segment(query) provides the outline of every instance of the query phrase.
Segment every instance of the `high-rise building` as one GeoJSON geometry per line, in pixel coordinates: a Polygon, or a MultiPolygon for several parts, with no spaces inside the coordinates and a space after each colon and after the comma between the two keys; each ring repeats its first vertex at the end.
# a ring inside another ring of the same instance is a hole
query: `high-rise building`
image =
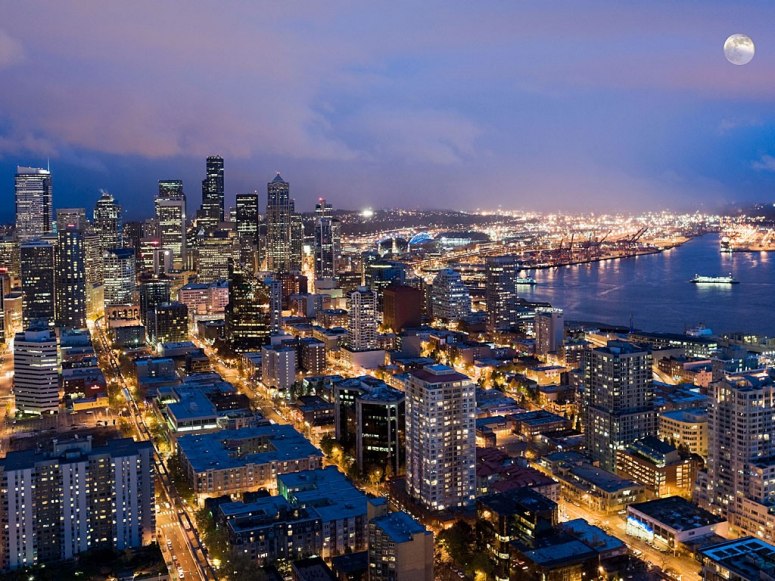
{"type": "Polygon", "coordinates": [[[279,390],[288,390],[296,380],[297,360],[297,349],[289,345],[264,345],[261,349],[262,361],[261,365],[262,371],[262,382],[267,386],[279,390]]]}
{"type": "Polygon", "coordinates": [[[331,207],[322,197],[316,207],[316,215],[314,231],[314,270],[316,279],[336,278],[340,252],[340,221],[330,215],[331,207]]]}
{"type": "Polygon", "coordinates": [[[563,346],[564,334],[564,314],[562,309],[545,307],[536,309],[534,322],[536,339],[535,343],[536,347],[536,353],[540,355],[556,354],[560,352],[563,346]]]}
{"type": "Polygon", "coordinates": [[[405,460],[405,396],[403,392],[385,385],[369,390],[355,400],[356,415],[356,457],[357,463],[362,472],[367,472],[372,467],[380,467],[394,475],[402,473],[405,460]]]}
{"type": "Polygon", "coordinates": [[[158,224],[158,237],[162,248],[168,250],[172,253],[173,268],[179,270],[184,269],[186,256],[186,200],[181,180],[159,180],[158,193],[155,203],[156,220],[158,224]]]}
{"type": "Polygon", "coordinates": [[[454,321],[459,320],[469,315],[471,311],[471,299],[469,291],[461,279],[459,272],[447,268],[439,271],[433,281],[431,292],[431,306],[432,316],[443,321],[454,321]]]}
{"type": "Polygon", "coordinates": [[[239,260],[254,273],[259,269],[258,243],[258,235],[259,205],[257,192],[250,194],[237,194],[236,199],[236,227],[240,250],[239,260]]]}
{"type": "Polygon", "coordinates": [[[434,547],[433,534],[422,525],[405,512],[394,512],[372,519],[369,523],[368,561],[368,580],[373,581],[433,581],[434,547]]]}
{"type": "Polygon", "coordinates": [[[731,527],[737,531],[757,536],[771,542],[775,540],[775,515],[772,508],[775,503],[775,442],[772,435],[775,431],[775,381],[764,372],[738,376],[712,383],[709,388],[710,404],[708,411],[708,451],[706,493],[710,510],[727,517],[731,527]]]}
{"type": "Polygon", "coordinates": [[[371,261],[364,265],[364,275],[365,285],[374,290],[377,294],[378,313],[383,313],[384,291],[390,284],[404,284],[406,277],[406,273],[407,267],[405,263],[380,259],[376,261],[371,261]]]}
{"type": "Polygon", "coordinates": [[[55,263],[56,252],[55,245],[43,240],[29,240],[20,244],[20,274],[23,297],[23,328],[27,328],[34,320],[45,320],[49,326],[54,324],[56,315],[55,302],[55,288],[56,272],[55,263]]]}
{"type": "Polygon", "coordinates": [[[224,161],[222,157],[218,156],[209,156],[206,162],[206,176],[202,183],[202,202],[198,217],[198,224],[206,229],[212,229],[217,228],[219,223],[224,221],[224,161]]]}
{"type": "Polygon", "coordinates": [[[587,452],[605,470],[614,471],[616,464],[616,453],[635,441],[650,435],[656,435],[656,414],[653,406],[652,357],[649,352],[638,346],[620,341],[609,341],[607,346],[585,351],[583,365],[584,398],[583,407],[587,452]]]}
{"type": "Polygon", "coordinates": [[[133,294],[136,289],[136,278],[134,249],[129,248],[114,248],[103,251],[104,305],[132,303],[133,294]]]}
{"type": "Polygon", "coordinates": [[[233,350],[239,352],[254,351],[259,349],[268,342],[271,329],[271,289],[230,259],[228,276],[229,284],[229,301],[225,311],[225,331],[226,337],[233,350]]]}
{"type": "Polygon", "coordinates": [[[383,291],[383,321],[384,325],[395,332],[400,332],[406,327],[412,327],[419,326],[422,321],[423,294],[421,290],[411,286],[396,284],[392,284],[383,291]]]}
{"type": "Polygon", "coordinates": [[[158,344],[180,342],[188,340],[188,310],[185,304],[177,302],[165,302],[157,305],[149,311],[148,320],[148,335],[151,341],[158,344]]]}
{"type": "Polygon", "coordinates": [[[155,519],[153,449],[150,442],[135,442],[131,439],[114,439],[99,447],[93,447],[91,437],[84,439],[54,440],[49,450],[34,449],[10,452],[0,462],[0,519],[8,525],[0,529],[0,568],[15,569],[42,563],[69,560],[90,549],[107,548],[119,551],[151,544],[155,534],[155,519]]]}
{"type": "Polygon", "coordinates": [[[57,232],[64,230],[68,227],[72,227],[84,231],[88,228],[89,224],[86,215],[85,208],[58,208],[56,211],[56,218],[57,232]]]}
{"type": "Polygon", "coordinates": [[[16,408],[23,413],[36,414],[57,413],[59,406],[59,388],[58,343],[54,331],[33,325],[28,329],[16,335],[14,341],[14,381],[13,390],[16,408]]]}
{"type": "Polygon", "coordinates": [[[228,278],[228,261],[238,253],[237,239],[233,231],[224,229],[206,230],[197,241],[197,281],[207,283],[228,278]]]}
{"type": "Polygon", "coordinates": [[[170,297],[171,285],[170,280],[164,277],[155,277],[153,278],[144,280],[140,283],[139,288],[140,319],[144,325],[148,326],[149,318],[149,314],[157,305],[170,302],[170,297]]]}
{"type": "Polygon", "coordinates": [[[294,206],[289,194],[289,184],[278,173],[275,177],[267,186],[267,198],[266,221],[267,228],[266,241],[266,266],[268,270],[278,272],[292,271],[292,217],[294,206]]]}
{"type": "Polygon", "coordinates": [[[77,329],[86,328],[87,302],[85,251],[84,231],[69,226],[58,232],[55,293],[56,325],[64,328],[77,329]]]}
{"type": "Polygon", "coordinates": [[[290,270],[294,272],[301,271],[303,265],[304,251],[304,226],[301,214],[295,213],[294,203],[291,199],[291,259],[290,270]]]}
{"type": "Polygon", "coordinates": [[[476,473],[475,423],[476,411],[475,384],[466,376],[449,367],[437,364],[410,371],[406,392],[406,483],[408,493],[432,511],[470,504],[475,497],[476,485],[476,473]]]}
{"type": "Polygon", "coordinates": [[[53,222],[52,185],[52,177],[50,171],[45,169],[18,166],[15,178],[16,225],[16,233],[18,240],[22,242],[36,238],[48,233],[52,232],[53,222]]]}
{"type": "Polygon", "coordinates": [[[114,248],[120,248],[123,244],[122,209],[111,194],[103,190],[101,196],[96,203],[93,215],[93,226],[94,230],[98,235],[100,242],[100,247],[103,251],[114,248]]]}
{"type": "Polygon", "coordinates": [[[488,325],[491,330],[507,329],[515,325],[519,322],[517,306],[518,302],[517,281],[519,277],[520,265],[518,257],[509,255],[489,257],[486,259],[485,286],[485,296],[487,307],[488,325]]]}
{"type": "Polygon", "coordinates": [[[87,317],[97,318],[104,309],[104,302],[103,285],[104,279],[103,266],[103,255],[100,248],[99,237],[93,230],[87,229],[83,234],[84,245],[85,281],[87,317]]]}
{"type": "Polygon", "coordinates": [[[364,286],[359,288],[348,295],[348,324],[347,345],[353,351],[365,351],[378,349],[379,345],[377,339],[377,299],[376,292],[364,286]]]}

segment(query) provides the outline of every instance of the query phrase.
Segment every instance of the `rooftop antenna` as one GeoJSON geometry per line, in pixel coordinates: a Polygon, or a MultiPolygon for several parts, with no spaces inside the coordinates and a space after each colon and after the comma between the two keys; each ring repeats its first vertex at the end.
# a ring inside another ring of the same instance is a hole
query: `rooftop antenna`
{"type": "Polygon", "coordinates": [[[629,324],[629,332],[631,335],[634,331],[633,320],[633,314],[631,311],[630,315],[629,324]]]}

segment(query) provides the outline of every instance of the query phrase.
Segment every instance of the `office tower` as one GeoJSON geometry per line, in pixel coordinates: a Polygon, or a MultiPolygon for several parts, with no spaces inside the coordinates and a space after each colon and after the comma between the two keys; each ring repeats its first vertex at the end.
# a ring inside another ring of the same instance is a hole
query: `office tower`
{"type": "Polygon", "coordinates": [[[271,329],[271,313],[272,309],[270,293],[271,289],[248,272],[233,260],[229,260],[229,302],[225,310],[225,332],[226,338],[233,350],[239,352],[254,351],[259,349],[268,342],[271,329]]]}
{"type": "Polygon", "coordinates": [[[485,296],[487,305],[488,325],[491,330],[499,330],[511,328],[518,323],[518,303],[517,280],[519,276],[520,264],[516,256],[505,255],[486,258],[485,283],[485,296]]]}
{"type": "Polygon", "coordinates": [[[609,341],[606,347],[601,347],[585,352],[583,366],[584,397],[583,406],[587,453],[605,469],[612,472],[615,468],[616,452],[637,440],[656,433],[656,414],[653,406],[652,357],[648,351],[632,344],[620,341],[609,341]]]}
{"type": "Polygon", "coordinates": [[[321,198],[316,208],[316,215],[314,231],[314,270],[316,279],[332,278],[336,277],[340,251],[340,221],[328,215],[331,207],[321,198]]]}
{"type": "Polygon", "coordinates": [[[7,274],[3,273],[0,277],[0,344],[6,344],[6,336],[9,335],[9,331],[10,321],[6,324],[5,301],[5,296],[7,292],[4,287],[9,286],[9,278],[7,274]]]}
{"type": "Polygon", "coordinates": [[[459,273],[452,269],[441,269],[434,278],[431,291],[431,309],[433,318],[445,321],[456,321],[468,316],[471,311],[471,300],[468,288],[463,283],[459,273]]]}
{"type": "Polygon", "coordinates": [[[446,366],[437,364],[410,371],[406,394],[406,442],[407,446],[406,473],[407,492],[430,510],[439,510],[468,504],[475,498],[476,484],[475,468],[476,462],[475,433],[476,400],[475,395],[475,384],[467,377],[446,366]]]}
{"type": "Polygon", "coordinates": [[[775,515],[772,510],[775,493],[773,478],[775,471],[775,442],[772,435],[775,431],[775,382],[765,372],[743,376],[737,376],[710,384],[708,418],[709,438],[707,470],[707,497],[712,511],[727,517],[731,527],[746,534],[759,536],[771,542],[775,540],[775,515]]]}
{"type": "Polygon", "coordinates": [[[56,413],[59,407],[59,379],[57,338],[53,330],[33,325],[28,329],[15,335],[13,357],[14,363],[14,375],[13,390],[16,408],[23,413],[37,414],[56,413]]]}
{"type": "Polygon", "coordinates": [[[238,253],[237,239],[233,231],[223,229],[207,230],[197,241],[197,260],[196,269],[198,282],[211,282],[228,278],[228,261],[238,253]]]}
{"type": "Polygon", "coordinates": [[[224,161],[222,157],[218,156],[209,156],[206,161],[206,176],[202,183],[202,201],[198,217],[198,224],[206,229],[213,229],[218,227],[218,224],[224,221],[224,161]]]}
{"type": "Polygon", "coordinates": [[[280,332],[282,327],[283,321],[282,313],[283,309],[282,304],[282,300],[284,289],[284,284],[281,278],[273,276],[265,275],[260,279],[267,290],[269,298],[269,312],[270,332],[276,334],[280,332]]]}
{"type": "Polygon", "coordinates": [[[98,234],[100,242],[100,248],[104,251],[109,249],[122,247],[123,239],[122,219],[121,215],[122,211],[121,207],[110,193],[102,191],[101,195],[96,203],[93,215],[93,225],[94,231],[98,234]]]}
{"type": "Polygon", "coordinates": [[[408,327],[415,327],[421,325],[422,318],[423,293],[415,287],[393,283],[385,289],[383,295],[383,321],[384,325],[395,332],[399,332],[408,327]]]}
{"type": "Polygon", "coordinates": [[[347,345],[353,351],[364,351],[378,349],[377,332],[377,293],[364,286],[359,288],[348,295],[348,322],[347,345]]]}
{"type": "Polygon", "coordinates": [[[14,236],[10,235],[0,236],[0,268],[4,270],[13,279],[20,277],[20,248],[18,243],[14,236]]]}
{"type": "Polygon", "coordinates": [[[18,166],[15,178],[16,225],[16,236],[21,243],[39,237],[52,231],[53,222],[52,217],[53,212],[52,195],[52,178],[50,170],[18,166]]]}
{"type": "Polygon", "coordinates": [[[148,312],[148,328],[147,333],[151,341],[158,344],[180,342],[188,340],[188,310],[185,304],[177,302],[165,302],[157,305],[148,312]]]}
{"type": "Polygon", "coordinates": [[[368,563],[368,581],[433,581],[434,547],[433,534],[422,525],[405,512],[394,512],[373,519],[369,522],[368,563]]]}
{"type": "Polygon", "coordinates": [[[291,259],[290,270],[296,272],[301,271],[303,266],[304,244],[304,227],[302,217],[300,214],[295,213],[293,200],[291,200],[291,259]]]}
{"type": "Polygon", "coordinates": [[[139,286],[139,294],[140,316],[143,325],[148,326],[149,314],[157,305],[170,302],[170,280],[162,277],[156,277],[142,281],[139,286]]]}
{"type": "Polygon", "coordinates": [[[86,229],[83,234],[85,275],[85,284],[87,317],[93,318],[97,318],[104,309],[103,280],[103,255],[100,248],[99,237],[92,229],[86,229]]]}
{"type": "Polygon", "coordinates": [[[556,354],[560,352],[563,346],[564,334],[564,314],[562,309],[554,308],[536,308],[535,321],[536,353],[540,355],[556,354]]]}
{"type": "Polygon", "coordinates": [[[56,269],[55,298],[56,326],[64,328],[77,329],[86,328],[87,303],[86,273],[85,262],[85,243],[83,231],[69,226],[58,232],[56,269]]]}
{"type": "Polygon", "coordinates": [[[404,263],[385,260],[378,260],[376,261],[371,261],[364,265],[364,273],[365,285],[375,291],[377,295],[378,312],[383,313],[383,294],[385,289],[390,285],[395,283],[399,284],[403,284],[406,278],[406,266],[404,263]]]}
{"type": "Polygon", "coordinates": [[[259,267],[258,252],[258,221],[259,217],[258,204],[258,193],[236,195],[236,227],[239,244],[239,260],[253,272],[257,271],[259,267]]]}
{"type": "Polygon", "coordinates": [[[387,385],[383,385],[370,390],[357,398],[355,402],[356,416],[356,457],[357,463],[362,472],[367,473],[372,466],[385,469],[385,477],[402,473],[405,457],[405,397],[404,393],[387,385]]]}
{"type": "Polygon", "coordinates": [[[290,297],[294,295],[304,294],[308,294],[308,280],[306,276],[296,272],[282,272],[272,277],[282,282],[282,309],[286,310],[290,308],[290,297]]]}
{"type": "Polygon", "coordinates": [[[10,452],[0,463],[0,487],[2,498],[0,505],[0,519],[9,525],[0,529],[0,565],[4,569],[15,569],[41,563],[73,559],[80,553],[97,548],[122,550],[150,544],[155,536],[155,519],[153,449],[150,442],[135,442],[130,438],[109,440],[104,446],[92,447],[91,437],[84,439],[53,440],[49,449],[34,449],[10,452]]]}
{"type": "Polygon", "coordinates": [[[54,324],[56,315],[55,306],[55,285],[56,275],[55,262],[56,250],[54,245],[45,240],[30,240],[20,244],[20,274],[23,297],[23,329],[29,327],[32,321],[43,320],[50,326],[54,324]]]}
{"type": "Polygon", "coordinates": [[[134,249],[129,248],[114,248],[103,251],[104,305],[123,304],[132,302],[134,292],[136,288],[136,278],[134,249]]]}
{"type": "Polygon", "coordinates": [[[171,253],[172,267],[176,270],[182,270],[185,264],[186,246],[186,202],[184,197],[178,198],[167,198],[157,197],[155,201],[155,211],[158,224],[158,237],[161,247],[171,253]]]}
{"type": "Polygon", "coordinates": [[[266,231],[266,266],[268,270],[278,272],[290,271],[292,263],[291,248],[293,203],[289,194],[289,183],[284,181],[279,173],[267,186],[266,231]]]}
{"type": "Polygon", "coordinates": [[[89,225],[86,215],[85,208],[60,208],[56,210],[56,218],[57,232],[61,231],[69,227],[73,227],[79,230],[85,231],[89,225]]]}
{"type": "Polygon", "coordinates": [[[185,200],[185,196],[183,188],[183,182],[179,179],[158,180],[158,189],[157,198],[164,199],[181,199],[185,200]]]}

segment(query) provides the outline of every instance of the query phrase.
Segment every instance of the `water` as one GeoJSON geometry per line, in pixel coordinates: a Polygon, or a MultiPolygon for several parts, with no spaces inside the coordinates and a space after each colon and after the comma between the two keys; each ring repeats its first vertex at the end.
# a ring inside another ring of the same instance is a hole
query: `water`
{"type": "Polygon", "coordinates": [[[718,235],[706,235],[664,253],[530,272],[539,284],[533,287],[521,286],[520,293],[525,299],[546,301],[565,310],[567,320],[592,321],[628,326],[631,316],[635,328],[648,331],[680,332],[701,322],[717,333],[739,331],[771,336],[775,335],[775,253],[720,253],[718,235]],[[741,284],[710,286],[692,284],[688,281],[696,274],[716,276],[730,273],[738,280],[741,284]]]}

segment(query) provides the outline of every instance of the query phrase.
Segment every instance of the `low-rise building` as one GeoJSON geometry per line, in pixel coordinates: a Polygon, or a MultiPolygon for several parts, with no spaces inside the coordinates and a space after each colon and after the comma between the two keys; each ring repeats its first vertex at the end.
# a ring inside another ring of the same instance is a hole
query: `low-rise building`
{"type": "Polygon", "coordinates": [[[627,534],[643,540],[661,550],[677,552],[684,549],[684,543],[694,542],[701,538],[713,535],[717,529],[726,520],[705,510],[678,496],[672,496],[634,504],[627,507],[627,519],[626,530],[627,534]]]}
{"type": "Polygon", "coordinates": [[[775,572],[775,546],[755,537],[747,536],[707,547],[698,551],[697,557],[702,565],[701,578],[706,581],[763,581],[767,579],[772,579],[775,572]]]}
{"type": "Polygon", "coordinates": [[[616,473],[622,476],[644,484],[656,497],[675,495],[689,496],[692,492],[698,467],[696,460],[686,453],[682,454],[672,445],[653,436],[648,436],[632,443],[622,450],[617,450],[616,461],[616,473]]]}
{"type": "Polygon", "coordinates": [[[178,452],[186,474],[195,492],[205,496],[232,494],[263,488],[275,488],[275,477],[280,474],[319,468],[322,462],[322,453],[290,425],[270,424],[260,426],[202,434],[181,436],[177,441],[178,452]]]}

